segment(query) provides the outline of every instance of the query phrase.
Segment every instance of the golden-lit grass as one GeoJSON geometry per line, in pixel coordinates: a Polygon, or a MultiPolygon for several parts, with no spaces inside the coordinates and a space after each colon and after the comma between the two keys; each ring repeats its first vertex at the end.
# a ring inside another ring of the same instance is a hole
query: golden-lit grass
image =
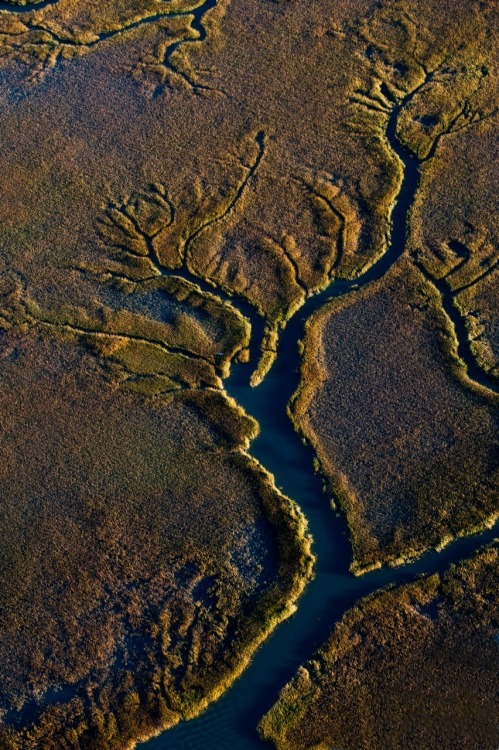
{"type": "Polygon", "coordinates": [[[471,348],[480,366],[485,370],[499,377],[499,332],[497,322],[497,307],[499,275],[497,272],[488,276],[479,282],[468,287],[456,296],[456,304],[465,318],[471,344],[471,348]]]}
{"type": "MultiPolygon", "coordinates": [[[[455,135],[444,144],[436,158],[426,166],[423,175],[421,190],[414,208],[410,247],[418,260],[432,277],[441,281],[466,323],[473,353],[482,368],[497,375],[498,356],[496,303],[498,274],[497,244],[499,240],[496,223],[489,218],[496,213],[496,178],[493,160],[489,157],[495,147],[494,143],[497,118],[485,120],[470,131],[455,135]]],[[[482,93],[489,96],[486,109],[491,109],[495,100],[489,85],[482,93]]]]}
{"type": "MultiPolygon", "coordinates": [[[[263,353],[252,380],[255,385],[276,360],[280,331],[310,295],[337,279],[356,277],[386,251],[392,207],[401,183],[403,170],[388,145],[385,131],[393,103],[422,84],[428,70],[439,70],[445,80],[423,87],[400,118],[397,136],[423,159],[421,190],[411,213],[410,249],[429,274],[439,278],[452,266],[455,242],[464,243],[474,257],[459,273],[471,282],[486,266],[494,240],[487,217],[494,215],[488,159],[494,69],[490,60],[496,2],[329,0],[224,0],[202,17],[208,36],[200,42],[188,10],[203,5],[189,0],[60,0],[28,15],[0,12],[0,124],[1,128],[0,219],[1,325],[14,331],[3,337],[2,383],[5,420],[2,479],[5,484],[5,529],[1,541],[7,625],[1,647],[3,744],[14,748],[117,747],[195,713],[225,688],[275,622],[287,613],[311,570],[303,519],[246,453],[257,428],[220,391],[232,362],[249,358],[250,325],[237,310],[239,299],[252,304],[264,321],[263,353]],[[166,273],[151,265],[151,245],[166,273]],[[28,740],[30,715],[37,725],[28,740]]],[[[488,452],[492,444],[491,409],[463,375],[437,293],[404,265],[399,275],[340,304],[327,331],[334,348],[320,373],[310,357],[302,392],[311,405],[337,363],[340,370],[316,418],[330,432],[317,452],[352,525],[358,570],[411,555],[480,524],[493,515],[488,452]]],[[[477,360],[492,371],[493,274],[454,297],[471,324],[477,360]]]]}
{"type": "Polygon", "coordinates": [[[123,748],[136,739],[190,717],[226,689],[276,623],[288,615],[311,573],[311,557],[305,522],[297,507],[277,491],[269,474],[245,452],[258,426],[220,392],[185,391],[171,399],[130,396],[104,381],[99,361],[74,342],[11,330],[1,335],[0,398],[2,413],[2,538],[0,576],[2,631],[0,653],[2,728],[0,746],[25,749],[42,747],[123,748]]]}
{"type": "Polygon", "coordinates": [[[403,587],[374,594],[362,601],[345,615],[324,645],[283,690],[278,701],[261,722],[260,729],[264,737],[273,741],[279,750],[342,748],[348,750],[389,750],[441,748],[457,750],[495,750],[499,740],[496,718],[498,709],[497,697],[499,684],[497,632],[499,567],[499,548],[496,544],[482,550],[473,558],[449,569],[445,574],[432,576],[403,587]]]}
{"type": "Polygon", "coordinates": [[[384,563],[396,564],[460,535],[489,524],[497,517],[497,469],[494,459],[496,440],[493,399],[470,381],[457,357],[456,344],[449,322],[439,308],[439,297],[407,259],[380,282],[326,305],[309,323],[304,346],[301,386],[291,408],[294,423],[314,448],[332,496],[344,510],[350,528],[354,553],[352,571],[359,573],[384,563]]]}

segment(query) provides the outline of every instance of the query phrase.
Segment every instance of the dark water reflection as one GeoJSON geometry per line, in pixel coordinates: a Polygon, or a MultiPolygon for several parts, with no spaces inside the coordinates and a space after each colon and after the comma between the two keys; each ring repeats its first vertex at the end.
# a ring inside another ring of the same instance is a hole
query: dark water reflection
{"type": "MultiPolygon", "coordinates": [[[[261,423],[261,435],[252,445],[251,452],[275,475],[277,484],[287,494],[296,498],[307,517],[314,540],[314,550],[317,555],[316,576],[301,599],[296,614],[278,627],[256,654],[250,666],[227,693],[196,719],[178,726],[143,745],[144,750],[218,750],[224,748],[243,750],[257,750],[269,746],[257,736],[256,727],[259,720],[275,701],[281,688],[292,678],[298,668],[326,639],[335,623],[361,597],[383,586],[410,582],[423,573],[430,574],[444,569],[451,563],[470,555],[479,545],[494,538],[497,527],[478,536],[458,540],[439,553],[429,552],[414,563],[393,569],[387,568],[356,578],[347,572],[352,558],[345,521],[331,510],[318,478],[313,474],[311,453],[298,439],[282,408],[282,401],[288,396],[283,384],[295,379],[285,371],[268,378],[256,391],[249,391],[244,385],[231,381],[230,393],[261,423]]],[[[285,361],[281,358],[278,369],[285,369],[285,361]]]]}
{"type": "MultiPolygon", "coordinates": [[[[314,541],[314,551],[317,557],[316,576],[299,602],[296,614],[280,625],[255,655],[250,666],[225,695],[194,720],[183,723],[140,746],[145,750],[260,750],[271,746],[259,738],[256,731],[257,723],[275,702],[282,687],[293,677],[297,670],[327,638],[333,626],[361,597],[390,584],[398,585],[415,580],[420,575],[444,571],[451,564],[469,556],[482,544],[495,538],[498,526],[479,535],[457,540],[439,553],[431,551],[414,562],[400,567],[377,570],[358,578],[348,573],[352,555],[344,518],[332,510],[319,478],[313,474],[313,455],[296,434],[286,412],[288,402],[299,383],[299,363],[298,342],[303,334],[304,322],[330,298],[353,292],[385,274],[404,253],[408,214],[419,184],[420,162],[401,147],[396,138],[396,124],[401,108],[407,104],[406,99],[392,110],[388,123],[386,135],[392,149],[404,164],[404,177],[392,215],[392,232],[388,249],[384,256],[356,281],[337,280],[323,293],[309,299],[298,315],[289,323],[281,339],[277,361],[261,385],[255,389],[248,388],[250,366],[237,366],[226,384],[227,391],[260,423],[261,433],[251,446],[251,453],[274,475],[277,486],[296,501],[307,518],[314,541]]],[[[254,331],[261,331],[261,322],[246,305],[244,312],[251,318],[254,331]]],[[[252,363],[256,361],[260,338],[257,334],[253,339],[252,363]]]]}
{"type": "Polygon", "coordinates": [[[0,2],[0,11],[6,11],[17,14],[30,13],[34,11],[38,11],[50,5],[55,4],[59,0],[42,0],[41,2],[35,3],[28,3],[24,5],[17,5],[6,2],[0,2]]]}

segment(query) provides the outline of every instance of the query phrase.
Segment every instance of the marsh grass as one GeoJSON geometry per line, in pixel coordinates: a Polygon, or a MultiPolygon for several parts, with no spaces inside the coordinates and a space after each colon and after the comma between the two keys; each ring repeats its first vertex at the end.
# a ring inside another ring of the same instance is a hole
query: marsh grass
{"type": "Polygon", "coordinates": [[[346,749],[399,748],[408,742],[415,750],[432,746],[490,750],[497,746],[497,727],[493,718],[497,711],[497,646],[494,642],[497,618],[498,546],[494,543],[478,552],[473,558],[450,568],[444,574],[427,577],[412,584],[375,593],[358,603],[336,626],[325,644],[283,690],[278,701],[260,724],[260,732],[280,750],[297,750],[303,748],[342,747],[346,749]]]}
{"type": "MultiPolygon", "coordinates": [[[[488,522],[496,510],[490,466],[491,400],[467,375],[433,280],[444,279],[468,324],[476,358],[493,373],[494,324],[492,252],[495,178],[488,154],[492,146],[494,2],[372,2],[225,0],[204,13],[210,3],[187,2],[60,0],[28,15],[0,12],[2,171],[0,178],[0,266],[8,278],[0,283],[3,514],[2,546],[1,739],[5,748],[121,748],[195,714],[227,688],[271,628],[290,612],[311,571],[310,543],[302,515],[247,453],[259,427],[221,391],[233,361],[248,361],[253,342],[243,307],[257,310],[263,332],[253,385],[263,378],[279,353],[279,334],[308,298],[333,281],[361,276],[386,250],[403,169],[387,140],[387,124],[397,102],[413,97],[397,123],[396,137],[420,162],[420,189],[410,213],[408,247],[427,280],[405,262],[393,277],[327,308],[308,326],[303,382],[293,410],[296,426],[316,447],[319,467],[348,516],[356,555],[355,571],[403,560],[488,522]]],[[[353,715],[365,726],[366,706],[353,715]]],[[[291,708],[297,717],[302,710],[299,695],[291,708]]]]}
{"type": "Polygon", "coordinates": [[[14,330],[2,333],[2,381],[0,393],[5,415],[2,449],[5,457],[3,480],[5,523],[1,573],[3,624],[2,659],[2,747],[23,748],[122,748],[186,718],[191,718],[225,691],[275,625],[294,611],[296,601],[312,574],[312,557],[305,519],[293,502],[278,492],[270,475],[247,452],[258,425],[220,391],[196,390],[147,398],[127,394],[104,380],[96,359],[74,339],[14,330]],[[18,457],[23,455],[23,473],[18,477],[18,457]]]}
{"type": "Polygon", "coordinates": [[[313,447],[328,490],[346,514],[351,533],[354,556],[352,572],[360,574],[384,564],[399,565],[429,549],[448,543],[451,539],[489,525],[497,516],[497,482],[492,460],[495,441],[493,398],[483,389],[471,381],[457,355],[456,340],[433,288],[407,264],[362,292],[362,301],[355,292],[324,307],[308,324],[302,363],[302,383],[291,405],[291,415],[296,427],[313,447]],[[358,343],[361,330],[364,344],[358,343]]]}

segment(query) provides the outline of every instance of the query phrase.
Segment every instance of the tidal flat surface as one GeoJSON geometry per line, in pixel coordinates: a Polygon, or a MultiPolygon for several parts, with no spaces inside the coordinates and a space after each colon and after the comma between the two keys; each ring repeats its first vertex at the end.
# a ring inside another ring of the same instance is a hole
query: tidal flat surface
{"type": "Polygon", "coordinates": [[[0,383],[2,452],[0,538],[0,746],[1,750],[161,748],[294,748],[496,748],[498,726],[480,718],[497,676],[497,557],[494,545],[498,512],[497,411],[497,256],[495,170],[497,3],[371,0],[297,2],[290,0],[116,0],[105,5],[89,0],[58,0],[36,4],[0,3],[0,383]],[[480,690],[464,696],[452,669],[458,649],[480,690]],[[388,674],[393,678],[381,705],[374,699],[388,674]],[[399,703],[404,684],[422,699],[399,703]],[[343,705],[353,724],[338,719],[337,705],[343,705]],[[469,633],[487,642],[487,659],[469,633]]]}

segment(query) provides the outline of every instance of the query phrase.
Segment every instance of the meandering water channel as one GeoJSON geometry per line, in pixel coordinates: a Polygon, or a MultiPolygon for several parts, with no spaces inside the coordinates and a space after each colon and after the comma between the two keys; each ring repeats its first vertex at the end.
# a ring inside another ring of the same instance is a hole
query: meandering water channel
{"type": "MultiPolygon", "coordinates": [[[[348,572],[352,556],[346,523],[342,515],[332,511],[320,479],[313,471],[313,455],[294,430],[285,410],[298,385],[300,360],[298,346],[306,320],[331,298],[355,291],[385,274],[405,250],[408,214],[419,185],[421,163],[414,155],[402,148],[396,137],[397,119],[402,108],[409,102],[414,92],[392,108],[388,121],[386,135],[390,147],[403,165],[403,179],[392,213],[392,229],[387,251],[365,274],[353,281],[337,280],[321,293],[309,299],[282,334],[277,360],[261,385],[253,390],[248,384],[257,351],[252,352],[252,365],[236,365],[226,384],[226,391],[260,423],[261,432],[251,446],[251,453],[274,475],[277,486],[298,503],[307,518],[317,558],[315,577],[299,601],[296,614],[280,625],[257,652],[250,665],[224,696],[194,720],[181,724],[140,746],[144,750],[262,750],[269,745],[260,739],[256,730],[258,722],[276,701],[280,690],[294,675],[296,671],[326,639],[336,622],[362,597],[384,586],[409,582],[420,575],[444,571],[450,564],[471,555],[477,548],[497,536],[497,526],[478,535],[457,540],[440,552],[430,551],[415,561],[397,568],[384,568],[357,578],[348,572]]],[[[469,375],[486,388],[497,391],[497,384],[478,368],[466,343],[459,339],[461,356],[466,362],[469,375]]],[[[254,332],[261,329],[261,320],[245,306],[244,312],[250,316],[254,332]]],[[[455,329],[458,337],[466,331],[455,329]]]]}
{"type": "Polygon", "coordinates": [[[30,13],[40,10],[50,5],[55,4],[59,0],[41,0],[41,2],[35,3],[27,3],[23,5],[19,4],[15,4],[7,2],[0,2],[0,11],[7,11],[11,13],[21,14],[30,13]]]}
{"type": "MultiPolygon", "coordinates": [[[[206,14],[217,6],[218,0],[197,0],[193,0],[192,6],[187,5],[183,8],[171,9],[170,4],[171,0],[162,0],[163,8],[159,12],[150,14],[136,20],[125,22],[122,26],[105,31],[96,32],[91,40],[82,40],[78,38],[71,38],[70,34],[61,36],[55,32],[47,25],[34,23],[35,15],[29,26],[32,31],[43,32],[45,37],[50,37],[48,42],[46,38],[31,42],[33,47],[64,48],[81,48],[90,49],[117,36],[131,32],[142,26],[155,24],[165,19],[172,19],[185,18],[188,23],[188,31],[187,36],[181,36],[177,39],[173,38],[166,46],[161,64],[174,75],[180,77],[194,93],[216,90],[210,86],[192,78],[189,73],[176,66],[172,59],[176,51],[186,44],[203,42],[207,36],[205,21],[206,14]]],[[[12,14],[32,14],[57,3],[59,0],[41,0],[37,3],[13,4],[0,0],[0,11],[6,11],[12,14]]],[[[167,84],[161,84],[155,89],[154,96],[159,95],[164,89],[167,84]]]]}
{"type": "MultiPolygon", "coordinates": [[[[260,424],[260,433],[251,446],[251,453],[274,477],[278,487],[297,502],[307,519],[317,559],[314,578],[299,601],[297,612],[278,627],[257,652],[248,668],[227,692],[196,719],[182,723],[140,746],[145,750],[262,750],[269,745],[259,738],[256,728],[259,721],[275,702],[281,689],[324,642],[335,624],[361,597],[390,584],[399,585],[414,580],[418,575],[444,571],[448,565],[472,554],[477,548],[498,535],[497,526],[479,535],[457,540],[440,552],[430,551],[415,561],[397,568],[384,568],[357,578],[349,572],[352,554],[344,516],[332,511],[320,478],[313,472],[313,453],[302,442],[287,416],[287,406],[298,386],[300,361],[298,345],[306,321],[331,298],[355,292],[384,275],[405,252],[408,216],[419,185],[421,162],[401,146],[396,137],[398,116],[413,96],[414,91],[401,101],[394,103],[387,121],[386,138],[393,153],[403,165],[403,178],[392,212],[391,234],[385,254],[356,280],[336,280],[321,293],[310,297],[281,334],[277,361],[256,390],[249,385],[251,372],[258,358],[264,323],[248,302],[237,306],[250,319],[253,333],[250,364],[233,366],[231,376],[225,382],[226,391],[260,424]]],[[[173,64],[172,57],[181,45],[205,40],[204,15],[216,6],[217,0],[203,0],[194,8],[170,13],[172,18],[189,17],[192,35],[172,41],[165,52],[162,64],[173,73],[181,76],[195,90],[209,87],[192,81],[173,64]]],[[[459,354],[466,364],[469,376],[489,390],[497,392],[497,382],[480,369],[472,356],[464,322],[453,306],[451,294],[443,284],[435,284],[459,341],[459,354]]],[[[167,17],[169,13],[163,12],[131,23],[121,29],[102,33],[85,46],[91,47],[114,36],[167,17]]],[[[58,0],[43,0],[39,4],[16,5],[0,1],[0,11],[23,14],[46,8],[58,0]]],[[[53,33],[53,43],[80,46],[84,43],[60,39],[53,33]]],[[[264,137],[257,136],[260,155],[250,173],[256,169],[264,144],[264,137]]],[[[207,291],[213,291],[209,285],[199,283],[207,291]]]]}

